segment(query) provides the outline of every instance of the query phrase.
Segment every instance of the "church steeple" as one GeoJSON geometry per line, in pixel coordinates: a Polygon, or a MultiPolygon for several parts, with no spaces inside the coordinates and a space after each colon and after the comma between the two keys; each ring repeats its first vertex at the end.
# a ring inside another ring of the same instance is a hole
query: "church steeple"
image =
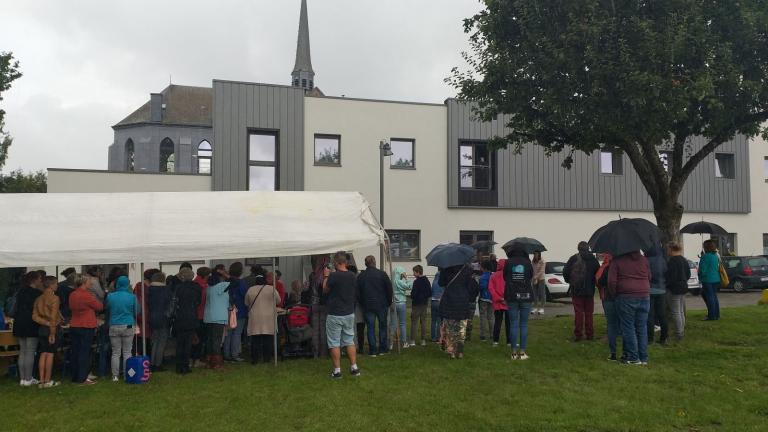
{"type": "Polygon", "coordinates": [[[312,68],[310,46],[308,22],[307,5],[306,0],[302,0],[301,6],[299,27],[297,45],[295,65],[292,74],[292,86],[299,87],[309,91],[314,89],[314,72],[312,68]]]}

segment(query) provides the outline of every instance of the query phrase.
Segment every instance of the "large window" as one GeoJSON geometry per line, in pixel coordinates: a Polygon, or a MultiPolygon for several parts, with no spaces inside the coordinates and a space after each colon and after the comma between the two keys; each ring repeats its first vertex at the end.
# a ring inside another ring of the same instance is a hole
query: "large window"
{"type": "Polygon", "coordinates": [[[175,172],[175,155],[174,144],[169,138],[165,138],[161,143],[160,147],[159,170],[161,172],[166,172],[171,173],[175,172]]]}
{"type": "Polygon", "coordinates": [[[715,153],[715,174],[717,178],[734,179],[735,177],[735,159],[733,154],[723,153],[715,153]]]}
{"type": "Polygon", "coordinates": [[[415,140],[411,139],[404,139],[392,138],[390,141],[392,155],[390,159],[391,168],[402,169],[410,169],[415,168],[415,140]]]}
{"type": "Polygon", "coordinates": [[[197,156],[198,168],[198,174],[211,174],[212,150],[211,144],[207,140],[203,140],[198,146],[197,156]]]}
{"type": "MultiPolygon", "coordinates": [[[[459,242],[460,244],[471,245],[477,242],[482,241],[493,241],[493,231],[460,231],[459,242]]],[[[480,249],[484,256],[489,255],[493,253],[493,246],[490,246],[480,249]]]]}
{"type": "Polygon", "coordinates": [[[394,261],[420,261],[420,231],[416,230],[386,230],[390,240],[390,249],[393,262],[394,261]]]}
{"type": "Polygon", "coordinates": [[[333,135],[315,134],[315,157],[314,164],[320,166],[341,166],[341,150],[340,145],[341,137],[338,135],[333,135]]]}
{"type": "Polygon", "coordinates": [[[460,185],[461,189],[487,190],[492,188],[491,174],[491,159],[487,143],[475,142],[477,143],[465,142],[460,145],[460,185]]]}
{"type": "Polygon", "coordinates": [[[600,153],[600,170],[601,174],[618,175],[623,175],[623,155],[621,151],[617,150],[602,150],[600,153]]]}
{"type": "Polygon", "coordinates": [[[279,190],[277,179],[278,173],[277,169],[278,151],[277,146],[278,142],[276,133],[262,132],[252,132],[249,136],[248,171],[248,190],[253,191],[272,191],[279,190]]]}
{"type": "Polygon", "coordinates": [[[135,171],[135,148],[134,143],[131,138],[126,142],[124,152],[125,150],[125,170],[131,172],[135,171]]]}

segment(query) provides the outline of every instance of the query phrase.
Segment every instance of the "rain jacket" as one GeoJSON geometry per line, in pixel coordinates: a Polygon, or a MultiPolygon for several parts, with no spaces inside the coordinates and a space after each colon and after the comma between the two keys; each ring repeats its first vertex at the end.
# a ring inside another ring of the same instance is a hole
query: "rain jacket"
{"type": "Polygon", "coordinates": [[[410,292],[412,288],[412,282],[410,281],[401,279],[401,275],[405,273],[405,269],[399,266],[395,268],[392,279],[394,287],[394,303],[406,303],[406,297],[410,292]]]}
{"type": "Polygon", "coordinates": [[[477,296],[480,288],[472,275],[472,270],[467,266],[455,266],[441,270],[439,284],[445,287],[439,306],[439,313],[442,318],[454,320],[465,320],[471,318],[474,310],[470,311],[468,306],[477,296]]]}
{"type": "Polygon", "coordinates": [[[503,270],[506,264],[506,259],[499,259],[497,266],[497,271],[492,274],[489,280],[488,289],[492,299],[493,311],[501,310],[505,311],[509,309],[504,298],[505,287],[505,283],[503,275],[503,270]]]}
{"type": "Polygon", "coordinates": [[[149,309],[149,317],[148,324],[151,329],[164,329],[169,327],[169,320],[166,314],[167,314],[171,300],[171,289],[161,282],[152,282],[148,290],[145,290],[147,294],[149,309]]]}
{"type": "Polygon", "coordinates": [[[359,303],[363,306],[364,310],[371,311],[375,311],[388,308],[392,302],[393,292],[392,284],[386,272],[382,271],[375,267],[368,267],[357,276],[357,298],[359,303]]]}
{"type": "Polygon", "coordinates": [[[716,252],[707,252],[701,257],[699,265],[699,278],[702,283],[715,284],[720,283],[719,263],[719,259],[716,252]]]}
{"type": "Polygon", "coordinates": [[[656,247],[646,252],[646,258],[648,261],[652,277],[650,291],[650,295],[661,295],[666,293],[666,285],[665,276],[667,269],[667,262],[659,247],[656,247]]]}
{"type": "Polygon", "coordinates": [[[480,301],[488,302],[492,302],[492,298],[489,289],[489,285],[490,279],[492,275],[492,272],[485,271],[480,277],[479,281],[480,293],[480,301]]]}
{"type": "Polygon", "coordinates": [[[140,307],[139,303],[131,289],[129,280],[127,276],[121,276],[116,280],[115,287],[115,291],[108,294],[105,300],[106,309],[108,309],[110,318],[109,325],[125,325],[132,326],[136,324],[135,316],[139,313],[140,307]]]}
{"type": "Polygon", "coordinates": [[[412,301],[412,305],[415,306],[425,305],[429,303],[432,296],[431,284],[427,277],[422,275],[416,279],[413,283],[413,288],[411,292],[412,301]]]}

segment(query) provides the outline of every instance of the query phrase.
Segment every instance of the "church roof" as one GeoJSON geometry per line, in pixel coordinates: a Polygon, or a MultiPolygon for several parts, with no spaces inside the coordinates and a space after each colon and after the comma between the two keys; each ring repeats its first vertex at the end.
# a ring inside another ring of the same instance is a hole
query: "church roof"
{"type": "Polygon", "coordinates": [[[301,71],[312,71],[309,34],[307,6],[306,0],[302,0],[301,7],[299,29],[297,43],[296,57],[294,69],[294,72],[301,71]]]}
{"type": "MultiPolygon", "coordinates": [[[[177,85],[171,84],[162,91],[162,101],[165,106],[161,124],[212,126],[213,94],[213,88],[177,85]]],[[[112,127],[119,127],[144,123],[151,123],[150,110],[150,102],[149,101],[112,127]]]]}

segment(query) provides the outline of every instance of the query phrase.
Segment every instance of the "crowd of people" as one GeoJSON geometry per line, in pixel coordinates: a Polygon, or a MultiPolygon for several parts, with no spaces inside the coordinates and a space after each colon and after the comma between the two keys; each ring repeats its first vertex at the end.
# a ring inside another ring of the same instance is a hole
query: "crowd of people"
{"type": "MultiPolygon", "coordinates": [[[[452,359],[463,359],[476,311],[479,316],[479,338],[498,348],[503,327],[513,360],[528,360],[528,316],[544,313],[546,299],[545,262],[540,251],[529,254],[525,249],[512,247],[504,259],[478,257],[473,263],[439,269],[431,282],[420,265],[412,267],[412,277],[400,266],[391,275],[377,267],[375,256],[365,257],[365,269],[359,273],[345,252],[335,254],[331,263],[316,269],[307,282],[293,281],[287,293],[279,271],[271,272],[254,265],[246,277],[242,262],[194,270],[189,263],[182,264],[177,274],[168,276],[158,269],[145,270],[142,281],[132,287],[123,269],[116,267],[104,280],[97,267],[79,275],[73,267],[62,272],[63,282],[40,271],[28,271],[13,301],[13,332],[19,341],[18,373],[21,385],[48,388],[61,384],[52,379],[54,358],[64,342],[68,343],[67,361],[73,383],[95,385],[97,378],[92,372],[93,346],[111,352],[111,381],[120,382],[132,353],[150,356],[151,372],[163,372],[169,340],[175,343],[175,371],[183,375],[201,365],[214,370],[225,369],[225,362],[243,362],[243,340],[249,345],[251,363],[272,362],[277,351],[275,334],[282,332],[278,312],[305,304],[311,312],[311,352],[317,357],[329,354],[333,364],[331,378],[341,378],[341,350],[345,350],[353,377],[361,374],[356,355],[368,342],[368,356],[386,355],[398,344],[404,349],[430,341],[439,345],[452,359]],[[149,353],[144,353],[139,337],[149,338],[149,353]],[[410,299],[410,332],[405,324],[410,299]],[[33,376],[36,357],[39,372],[33,376]]],[[[685,301],[691,270],[677,243],[615,256],[593,254],[583,241],[563,269],[574,311],[573,341],[594,340],[594,298],[597,290],[605,312],[609,360],[635,365],[648,364],[648,344],[655,341],[656,326],[660,327],[658,344],[666,344],[670,335],[669,314],[674,338],[681,341],[685,333],[685,301]],[[620,353],[617,344],[618,335],[622,341],[620,353]]],[[[708,320],[719,320],[720,263],[714,242],[706,240],[699,267],[708,320]]]]}

